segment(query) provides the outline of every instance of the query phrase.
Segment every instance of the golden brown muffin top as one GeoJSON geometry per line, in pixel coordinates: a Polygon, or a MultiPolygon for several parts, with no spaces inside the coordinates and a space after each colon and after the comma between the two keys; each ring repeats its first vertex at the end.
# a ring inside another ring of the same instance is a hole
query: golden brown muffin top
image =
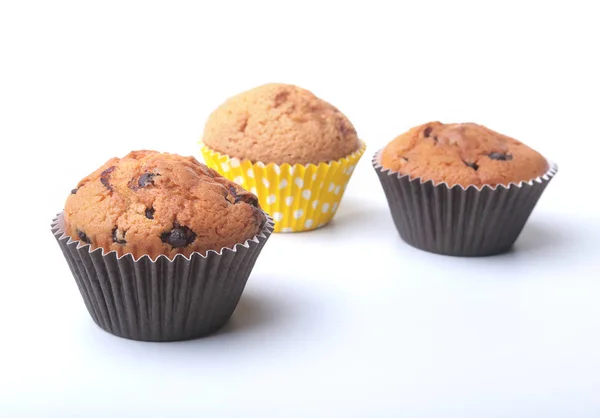
{"type": "Polygon", "coordinates": [[[292,85],[272,83],[264,85],[242,93],[227,100],[210,115],[204,129],[203,142],[210,148],[228,156],[257,162],[283,164],[313,164],[334,161],[345,157],[360,149],[360,142],[355,129],[348,119],[338,109],[306,90],[292,85]]]}
{"type": "Polygon", "coordinates": [[[431,122],[414,128],[397,137],[384,148],[381,157],[381,165],[385,168],[420,179],[424,182],[430,180],[437,184],[444,182],[451,186],[458,184],[464,187],[516,183],[528,181],[543,175],[549,168],[547,160],[537,152],[517,140],[491,130],[481,125],[471,123],[443,124],[439,122],[431,122]]]}
{"type": "Polygon", "coordinates": [[[252,238],[260,232],[266,220],[265,214],[259,207],[256,196],[244,190],[193,158],[152,151],[134,151],[122,158],[112,158],[101,167],[80,181],[67,199],[64,212],[65,231],[72,239],[90,243],[93,248],[102,247],[106,252],[114,250],[120,255],[132,253],[135,259],[147,254],[153,259],[162,254],[171,258],[178,254],[189,256],[194,251],[204,254],[209,250],[219,251],[252,238]]]}

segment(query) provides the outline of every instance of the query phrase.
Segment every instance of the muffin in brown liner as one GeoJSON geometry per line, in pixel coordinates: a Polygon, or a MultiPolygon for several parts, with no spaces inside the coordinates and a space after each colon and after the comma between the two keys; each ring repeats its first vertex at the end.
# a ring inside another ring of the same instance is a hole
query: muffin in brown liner
{"type": "Polygon", "coordinates": [[[395,225],[402,239],[412,246],[430,252],[455,256],[486,256],[506,252],[513,246],[544,190],[559,168],[555,164],[550,162],[548,171],[540,177],[527,181],[494,186],[485,185],[480,188],[474,186],[464,187],[458,184],[450,187],[445,183],[436,184],[432,181],[426,181],[396,172],[381,166],[381,150],[375,154],[372,163],[384,190],[395,225]]]}
{"type": "Polygon", "coordinates": [[[154,260],[146,255],[134,260],[132,253],[119,257],[115,251],[106,253],[101,247],[92,250],[91,245],[71,238],[64,231],[64,219],[61,212],[53,221],[51,229],[65,257],[89,312],[95,323],[108,332],[121,337],[145,341],[172,341],[192,339],[210,334],[224,326],[234,312],[258,256],[273,231],[273,221],[269,218],[258,235],[242,243],[218,251],[210,250],[205,255],[195,252],[188,257],[178,254],[171,259],[162,254],[154,260]]]}

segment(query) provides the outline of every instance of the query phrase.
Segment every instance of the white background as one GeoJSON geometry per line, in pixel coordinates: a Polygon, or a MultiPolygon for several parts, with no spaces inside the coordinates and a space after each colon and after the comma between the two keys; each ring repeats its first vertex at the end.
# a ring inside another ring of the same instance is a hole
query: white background
{"type": "Polygon", "coordinates": [[[0,6],[0,102],[2,257],[0,297],[0,417],[509,417],[600,417],[600,202],[598,198],[600,35],[594,2],[379,2],[212,2],[2,2],[0,6]],[[102,331],[92,323],[48,225],[77,181],[111,157],[144,148],[198,156],[197,142],[207,115],[228,96],[272,80],[305,86],[346,113],[368,145],[333,224],[316,232],[273,236],[262,253],[231,323],[217,336],[185,343],[153,344],[121,340],[102,331]],[[512,253],[481,259],[448,258],[413,250],[399,239],[387,210],[385,198],[370,164],[371,155],[397,134],[432,119],[447,122],[474,121],[524,141],[558,163],[560,167],[512,253]]]}

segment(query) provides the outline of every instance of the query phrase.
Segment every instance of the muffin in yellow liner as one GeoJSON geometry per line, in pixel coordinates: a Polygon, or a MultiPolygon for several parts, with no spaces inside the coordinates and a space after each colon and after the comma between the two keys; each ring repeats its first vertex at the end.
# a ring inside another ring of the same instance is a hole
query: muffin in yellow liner
{"type": "Polygon", "coordinates": [[[299,164],[252,163],[252,161],[229,157],[214,150],[201,143],[201,152],[207,165],[234,182],[257,195],[261,207],[272,216],[275,222],[275,232],[296,232],[312,230],[323,226],[331,221],[338,208],[347,185],[356,165],[364,153],[367,146],[362,141],[359,149],[346,157],[329,163],[309,164],[305,165],[299,164]]]}
{"type": "Polygon", "coordinates": [[[261,207],[274,217],[276,232],[295,232],[313,230],[330,222],[337,210],[351,174],[366,148],[351,122],[339,109],[305,89],[291,84],[269,83],[246,91],[228,99],[214,110],[206,121],[201,142],[201,150],[206,164],[231,180],[258,196],[261,207]]]}

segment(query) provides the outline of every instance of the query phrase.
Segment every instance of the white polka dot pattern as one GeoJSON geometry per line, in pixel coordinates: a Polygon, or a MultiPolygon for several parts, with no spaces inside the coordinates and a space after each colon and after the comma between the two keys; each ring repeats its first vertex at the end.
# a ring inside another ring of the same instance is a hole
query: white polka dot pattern
{"type": "Polygon", "coordinates": [[[258,196],[261,207],[272,216],[275,222],[275,232],[293,232],[310,230],[322,227],[331,221],[339,205],[350,177],[366,148],[363,144],[360,150],[343,159],[328,164],[324,163],[317,165],[283,165],[256,163],[229,157],[214,151],[203,145],[201,149],[206,164],[221,174],[258,196]]]}

